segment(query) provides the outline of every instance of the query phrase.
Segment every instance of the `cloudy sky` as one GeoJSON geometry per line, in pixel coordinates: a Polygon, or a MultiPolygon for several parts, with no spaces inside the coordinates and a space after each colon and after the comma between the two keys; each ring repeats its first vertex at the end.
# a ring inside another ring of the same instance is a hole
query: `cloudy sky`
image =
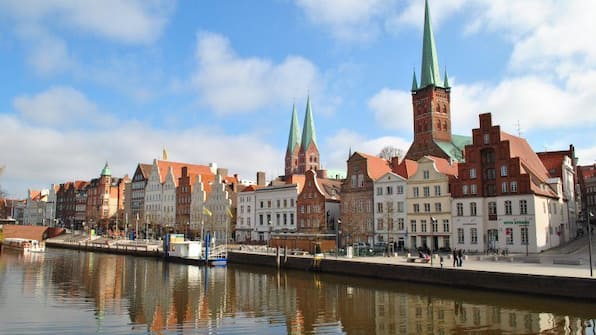
{"type": "MultiPolygon", "coordinates": [[[[245,179],[254,179],[256,171],[265,171],[269,177],[283,173],[283,160],[294,102],[302,125],[306,100],[310,95],[322,165],[329,169],[344,169],[349,149],[375,154],[386,144],[407,150],[412,139],[411,82],[414,68],[420,77],[423,15],[423,0],[383,0],[143,1],[0,0],[0,71],[4,83],[0,87],[0,166],[5,166],[0,185],[11,197],[24,197],[28,188],[40,188],[70,180],[86,180],[97,177],[108,160],[114,176],[132,175],[138,162],[151,163],[166,147],[170,160],[207,164],[212,161],[245,179]]],[[[536,151],[562,150],[573,144],[582,165],[596,162],[595,126],[596,122],[596,19],[596,1],[554,1],[430,0],[431,14],[441,69],[447,69],[452,87],[452,127],[455,134],[468,135],[478,124],[478,113],[491,112],[504,131],[525,136],[536,151]]]]}

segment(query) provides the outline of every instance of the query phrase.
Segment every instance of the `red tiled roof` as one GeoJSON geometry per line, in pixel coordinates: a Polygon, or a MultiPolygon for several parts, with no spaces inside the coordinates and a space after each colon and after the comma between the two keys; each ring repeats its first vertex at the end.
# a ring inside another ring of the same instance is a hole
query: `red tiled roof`
{"type": "Polygon", "coordinates": [[[356,153],[366,159],[367,163],[367,168],[369,177],[374,180],[378,179],[382,176],[387,172],[391,171],[390,165],[388,161],[382,158],[375,156],[359,152],[356,153]]]}
{"type": "Polygon", "coordinates": [[[249,185],[240,192],[253,192],[260,188],[262,188],[262,186],[256,185],[249,185]]]}
{"type": "Polygon", "coordinates": [[[435,165],[438,171],[442,173],[442,174],[449,175],[457,177],[458,175],[458,164],[455,162],[451,162],[446,159],[438,157],[432,156],[426,156],[435,162],[435,165]]]}
{"type": "Polygon", "coordinates": [[[143,179],[148,179],[151,173],[152,165],[153,164],[147,164],[139,163],[140,168],[142,176],[145,178],[143,179]]]}
{"type": "Polygon", "coordinates": [[[175,181],[178,182],[178,178],[180,178],[182,169],[183,167],[187,167],[189,175],[196,174],[205,175],[213,175],[213,174],[208,166],[187,163],[175,162],[169,161],[157,160],[157,164],[159,169],[161,179],[161,183],[163,183],[170,167],[172,167],[175,181]]]}
{"type": "Polygon", "coordinates": [[[510,156],[513,157],[519,158],[521,167],[520,172],[529,174],[531,178],[530,179],[531,188],[534,193],[552,197],[557,197],[557,195],[547,183],[547,181],[550,177],[547,170],[538,156],[532,149],[525,139],[501,131],[501,140],[508,140],[510,145],[510,156]],[[542,188],[540,187],[546,183],[547,188],[542,188]]]}
{"type": "Polygon", "coordinates": [[[417,162],[409,159],[403,159],[399,164],[397,167],[396,171],[392,171],[394,172],[400,176],[405,178],[407,179],[416,173],[418,166],[417,162]]]}
{"type": "Polygon", "coordinates": [[[290,177],[286,180],[286,184],[296,184],[298,189],[298,194],[301,193],[305,183],[306,178],[305,175],[299,174],[293,174],[289,176],[290,177]]]}

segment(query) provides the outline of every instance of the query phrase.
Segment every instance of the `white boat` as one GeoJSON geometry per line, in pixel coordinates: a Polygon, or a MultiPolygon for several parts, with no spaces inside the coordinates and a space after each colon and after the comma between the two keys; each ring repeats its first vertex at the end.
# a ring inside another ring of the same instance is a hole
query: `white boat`
{"type": "Polygon", "coordinates": [[[45,252],[45,243],[41,241],[21,238],[5,238],[2,242],[2,249],[9,249],[21,251],[25,253],[36,252],[45,252]]]}

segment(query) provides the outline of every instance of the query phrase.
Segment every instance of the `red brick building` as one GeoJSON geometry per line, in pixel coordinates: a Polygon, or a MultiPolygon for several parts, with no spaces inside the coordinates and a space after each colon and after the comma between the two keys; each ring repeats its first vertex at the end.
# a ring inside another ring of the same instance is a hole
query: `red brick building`
{"type": "Polygon", "coordinates": [[[318,176],[314,170],[310,170],[305,173],[305,180],[303,189],[297,198],[297,218],[298,222],[297,229],[297,233],[314,234],[335,234],[337,221],[339,218],[340,210],[339,206],[340,202],[341,184],[341,180],[327,179],[320,171],[318,176]]]}
{"type": "Polygon", "coordinates": [[[90,227],[102,227],[105,231],[109,228],[114,228],[117,222],[123,229],[124,217],[123,213],[124,207],[124,191],[126,183],[130,182],[128,176],[121,178],[112,177],[108,163],[106,163],[99,178],[92,179],[87,186],[87,194],[86,217],[90,227]]]}
{"type": "Polygon", "coordinates": [[[348,159],[347,166],[347,176],[341,186],[341,192],[342,200],[340,217],[343,243],[364,242],[373,243],[374,236],[373,223],[374,218],[373,205],[373,197],[374,181],[392,169],[389,162],[381,158],[363,153],[356,152],[348,159]]]}

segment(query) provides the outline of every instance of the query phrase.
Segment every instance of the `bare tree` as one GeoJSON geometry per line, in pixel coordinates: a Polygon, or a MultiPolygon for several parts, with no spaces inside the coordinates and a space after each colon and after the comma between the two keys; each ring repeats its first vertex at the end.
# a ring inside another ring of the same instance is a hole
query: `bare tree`
{"type": "Polygon", "coordinates": [[[390,160],[394,157],[400,157],[400,159],[403,155],[403,150],[390,145],[383,147],[378,155],[378,157],[382,158],[386,160],[390,160]]]}

